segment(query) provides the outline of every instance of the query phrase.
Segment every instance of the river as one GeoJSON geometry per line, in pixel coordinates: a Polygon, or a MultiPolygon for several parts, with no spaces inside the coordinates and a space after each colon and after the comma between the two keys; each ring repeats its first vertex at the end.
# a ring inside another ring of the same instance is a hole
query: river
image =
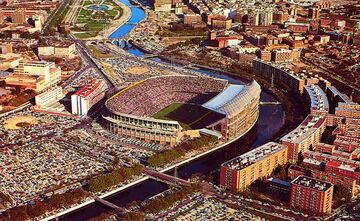
{"type": "MultiPolygon", "coordinates": [[[[201,173],[205,175],[212,175],[215,183],[219,183],[219,168],[222,163],[263,144],[271,140],[280,130],[284,123],[284,111],[280,105],[260,106],[260,113],[258,121],[254,127],[243,137],[228,145],[199,159],[193,161],[178,168],[178,176],[185,179],[189,178],[194,173],[201,173]]],[[[107,198],[107,200],[119,206],[125,206],[126,204],[135,200],[143,200],[155,195],[167,189],[167,185],[152,180],[148,180],[129,189],[125,190],[107,198]]],[[[77,221],[86,220],[97,216],[110,209],[97,203],[94,203],[59,218],[62,220],[77,221]]],[[[131,7],[132,12],[132,16],[130,20],[131,24],[125,24],[115,31],[109,38],[117,38],[123,36],[136,26],[132,23],[138,23],[146,16],[142,9],[135,7],[131,7]]],[[[242,82],[236,78],[205,70],[198,70],[206,74],[226,79],[231,83],[237,83],[242,82]]],[[[277,101],[272,95],[265,91],[261,92],[261,101],[277,101]]],[[[145,54],[136,48],[131,47],[127,51],[137,56],[145,54]]],[[[129,0],[119,0],[126,5],[131,6],[129,0]]],[[[158,59],[154,59],[160,62],[165,62],[158,59]]]]}

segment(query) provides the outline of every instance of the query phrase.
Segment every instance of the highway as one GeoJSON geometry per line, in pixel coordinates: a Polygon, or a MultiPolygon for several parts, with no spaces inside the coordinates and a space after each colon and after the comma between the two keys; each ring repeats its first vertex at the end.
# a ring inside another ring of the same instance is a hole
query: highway
{"type": "MultiPolygon", "coordinates": [[[[83,41],[77,39],[70,35],[70,38],[75,42],[77,50],[78,51],[80,55],[87,64],[86,69],[93,68],[101,75],[99,76],[103,76],[103,79],[106,83],[109,89],[109,90],[113,88],[114,86],[114,85],[109,79],[105,72],[99,67],[95,60],[88,51],[83,41]]],[[[77,75],[76,74],[80,74],[80,71],[75,74],[74,79],[77,75]]],[[[83,69],[81,72],[84,71],[83,69]]]]}

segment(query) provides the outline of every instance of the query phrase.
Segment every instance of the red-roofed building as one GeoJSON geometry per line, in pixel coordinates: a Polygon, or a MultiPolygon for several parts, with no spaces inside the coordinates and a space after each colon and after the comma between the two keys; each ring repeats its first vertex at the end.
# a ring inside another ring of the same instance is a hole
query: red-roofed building
{"type": "Polygon", "coordinates": [[[98,102],[105,96],[105,92],[107,88],[105,82],[101,80],[92,80],[91,82],[86,85],[74,94],[71,96],[72,112],[73,114],[80,115],[86,115],[92,106],[98,102]]]}

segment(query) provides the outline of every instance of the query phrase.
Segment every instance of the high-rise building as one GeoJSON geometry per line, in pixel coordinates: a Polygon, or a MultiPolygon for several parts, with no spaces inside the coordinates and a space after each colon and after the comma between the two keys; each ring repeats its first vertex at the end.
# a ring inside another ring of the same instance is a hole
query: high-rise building
{"type": "Polygon", "coordinates": [[[269,176],[277,166],[286,164],[287,162],[288,148],[285,146],[274,142],[270,142],[231,160],[226,162],[221,165],[220,174],[220,185],[225,188],[234,191],[239,192],[244,190],[250,186],[255,180],[269,176]]]}
{"type": "Polygon", "coordinates": [[[72,114],[79,115],[86,115],[92,106],[98,102],[103,98],[104,98],[107,87],[104,81],[100,80],[92,80],[91,82],[86,85],[74,94],[71,96],[71,100],[72,114]]]}
{"type": "Polygon", "coordinates": [[[296,178],[296,179],[292,181],[291,194],[291,206],[298,209],[302,209],[311,212],[315,213],[320,214],[330,213],[332,204],[333,192],[333,185],[330,183],[315,179],[305,176],[300,176],[296,178]]]}
{"type": "Polygon", "coordinates": [[[43,110],[56,111],[60,112],[64,110],[65,109],[63,105],[61,105],[58,101],[64,97],[64,94],[61,87],[57,86],[36,96],[35,95],[35,100],[36,108],[43,109],[43,110]]]}
{"type": "Polygon", "coordinates": [[[303,153],[315,147],[320,141],[322,133],[325,131],[326,125],[325,117],[309,115],[307,117],[297,128],[280,139],[281,143],[289,148],[288,153],[288,159],[291,161],[297,161],[298,159],[299,153],[303,153]]]}

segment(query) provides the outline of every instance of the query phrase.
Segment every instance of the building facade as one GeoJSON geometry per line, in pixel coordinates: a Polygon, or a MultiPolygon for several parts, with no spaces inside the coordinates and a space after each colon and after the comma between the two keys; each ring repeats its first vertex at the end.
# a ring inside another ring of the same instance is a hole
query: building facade
{"type": "Polygon", "coordinates": [[[287,164],[288,148],[285,146],[274,142],[270,142],[231,160],[226,162],[221,165],[220,174],[220,184],[223,188],[228,189],[235,192],[240,192],[246,190],[255,180],[263,178],[269,176],[277,166],[287,164]]]}
{"type": "Polygon", "coordinates": [[[101,80],[93,80],[90,82],[74,94],[71,97],[71,102],[72,114],[79,115],[83,115],[81,116],[87,115],[88,112],[92,106],[98,102],[103,98],[104,98],[107,87],[105,82],[101,80]]]}
{"type": "Polygon", "coordinates": [[[51,62],[39,61],[32,61],[28,62],[19,62],[19,66],[15,68],[13,73],[8,76],[5,80],[6,84],[10,86],[19,86],[26,89],[31,89],[37,92],[40,92],[54,85],[55,85],[61,81],[61,69],[55,66],[55,63],[51,62]]]}
{"type": "Polygon", "coordinates": [[[64,97],[64,95],[61,87],[54,87],[53,89],[42,93],[36,96],[35,97],[35,104],[41,107],[46,107],[47,105],[57,101],[64,97]]]}
{"type": "Polygon", "coordinates": [[[289,148],[288,153],[288,157],[290,161],[295,162],[298,160],[299,153],[303,154],[309,150],[315,148],[320,141],[322,133],[325,131],[326,126],[326,122],[324,117],[318,116],[308,115],[306,119],[295,129],[280,139],[281,143],[289,148]]]}
{"type": "Polygon", "coordinates": [[[295,208],[304,210],[318,214],[326,214],[331,212],[332,201],[333,195],[333,185],[330,183],[315,179],[310,177],[304,176],[300,176],[292,181],[291,194],[291,206],[295,208]]]}

